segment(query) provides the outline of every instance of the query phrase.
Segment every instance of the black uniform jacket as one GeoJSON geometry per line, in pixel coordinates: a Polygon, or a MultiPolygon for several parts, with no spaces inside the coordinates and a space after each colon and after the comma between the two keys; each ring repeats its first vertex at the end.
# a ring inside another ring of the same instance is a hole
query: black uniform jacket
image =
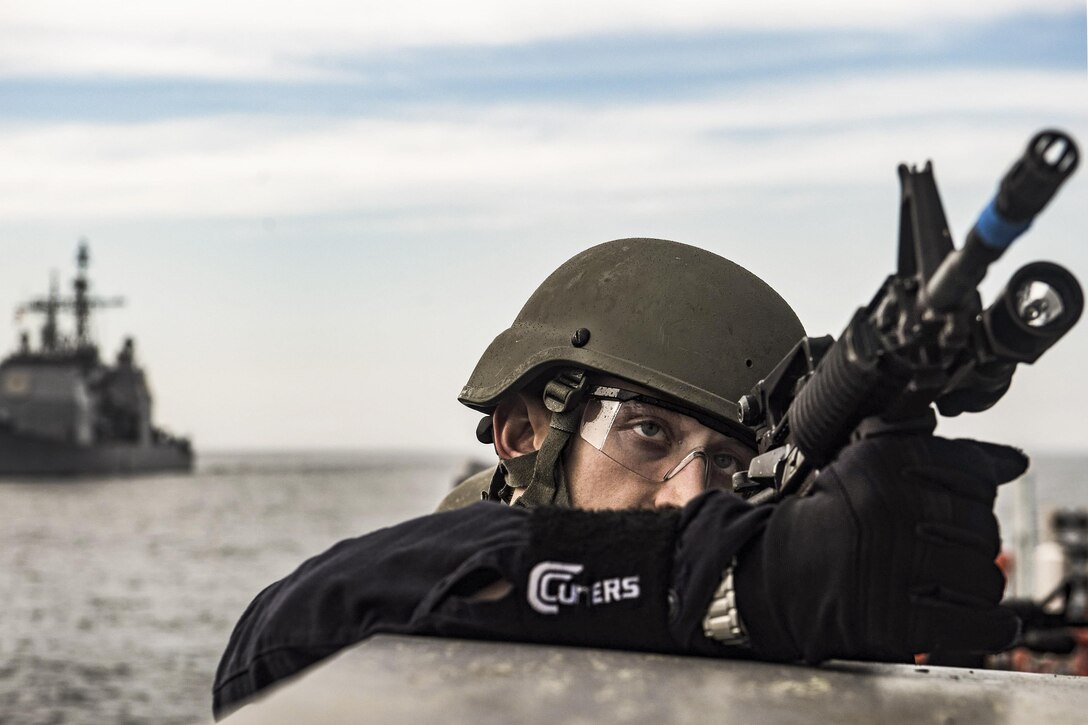
{"type": "Polygon", "coordinates": [[[726,567],[745,543],[762,532],[771,507],[754,508],[729,492],[713,491],[701,495],[681,510],[590,512],[556,508],[528,509],[489,503],[423,517],[336,544],[258,594],[235,627],[215,677],[213,710],[220,718],[261,689],[375,633],[412,634],[553,643],[693,654],[745,656],[744,652],[725,647],[702,635],[702,618],[726,567]],[[471,597],[485,586],[504,581],[514,588],[498,601],[479,601],[471,597]]]}

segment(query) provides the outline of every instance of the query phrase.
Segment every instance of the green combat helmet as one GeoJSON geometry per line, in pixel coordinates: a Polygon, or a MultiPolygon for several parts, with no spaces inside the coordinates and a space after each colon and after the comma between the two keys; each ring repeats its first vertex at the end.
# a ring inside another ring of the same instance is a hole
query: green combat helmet
{"type": "MultiPolygon", "coordinates": [[[[601,373],[631,381],[680,402],[706,425],[753,444],[754,432],[738,423],[738,402],[805,334],[794,311],[771,287],[742,267],[709,251],[661,239],[636,238],[611,241],[591,248],[571,258],[547,278],[531,296],[509,329],[501,333],[487,348],[458,397],[461,403],[489,415],[504,397],[551,370],[556,371],[544,389],[544,403],[552,413],[551,429],[539,452],[533,456],[531,482],[518,503],[570,505],[558,457],[578,423],[579,407],[587,373],[601,373]]],[[[490,442],[489,419],[485,419],[477,433],[482,441],[490,442]]]]}

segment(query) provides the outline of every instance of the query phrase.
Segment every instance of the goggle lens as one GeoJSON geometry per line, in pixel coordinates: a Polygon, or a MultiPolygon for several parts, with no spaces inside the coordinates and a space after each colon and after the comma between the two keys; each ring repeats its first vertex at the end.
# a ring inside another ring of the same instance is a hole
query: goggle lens
{"type": "MultiPolygon", "coordinates": [[[[651,481],[662,482],[675,476],[695,459],[702,459],[705,485],[731,490],[733,474],[747,469],[753,454],[743,443],[707,428],[690,416],[640,400],[636,397],[624,400],[591,396],[583,414],[580,435],[586,442],[623,467],[651,481]]],[[[604,389],[618,393],[627,392],[614,389],[604,389]]]]}

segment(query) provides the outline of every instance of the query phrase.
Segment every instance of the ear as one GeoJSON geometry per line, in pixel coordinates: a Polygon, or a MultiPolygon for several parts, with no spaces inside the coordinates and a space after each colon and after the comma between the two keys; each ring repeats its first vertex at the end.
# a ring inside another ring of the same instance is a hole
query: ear
{"type": "Polygon", "coordinates": [[[547,416],[542,403],[534,405],[536,401],[525,394],[520,392],[503,399],[492,414],[494,446],[499,459],[506,460],[524,455],[537,450],[547,432],[547,416]]]}

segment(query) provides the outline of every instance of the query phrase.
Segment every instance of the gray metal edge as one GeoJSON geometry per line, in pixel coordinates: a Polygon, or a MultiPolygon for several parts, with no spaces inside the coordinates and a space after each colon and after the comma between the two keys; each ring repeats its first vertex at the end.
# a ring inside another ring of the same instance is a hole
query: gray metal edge
{"type": "Polygon", "coordinates": [[[974,723],[1085,723],[1088,711],[1088,680],[1075,677],[925,666],[838,662],[812,667],[568,647],[382,635],[356,645],[256,699],[227,718],[228,725],[361,722],[374,723],[655,723],[799,723],[832,721],[842,723],[913,722],[967,725],[974,723]]]}

